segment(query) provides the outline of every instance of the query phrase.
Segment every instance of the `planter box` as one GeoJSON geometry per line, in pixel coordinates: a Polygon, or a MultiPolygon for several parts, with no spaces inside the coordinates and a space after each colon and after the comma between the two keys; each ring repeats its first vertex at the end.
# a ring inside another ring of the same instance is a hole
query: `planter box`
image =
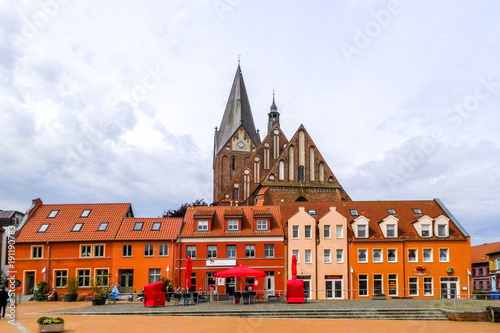
{"type": "Polygon", "coordinates": [[[106,299],[100,298],[93,298],[92,301],[92,305],[94,306],[105,305],[106,299]]]}
{"type": "Polygon", "coordinates": [[[372,300],[385,300],[387,299],[386,295],[373,295],[372,298],[372,300]]]}
{"type": "Polygon", "coordinates": [[[78,297],[78,293],[76,294],[71,294],[67,293],[69,294],[65,294],[66,302],[74,302],[76,301],[78,297]]]}
{"type": "Polygon", "coordinates": [[[39,324],[39,332],[63,332],[64,330],[64,323],[60,323],[56,324],[39,324]]]}

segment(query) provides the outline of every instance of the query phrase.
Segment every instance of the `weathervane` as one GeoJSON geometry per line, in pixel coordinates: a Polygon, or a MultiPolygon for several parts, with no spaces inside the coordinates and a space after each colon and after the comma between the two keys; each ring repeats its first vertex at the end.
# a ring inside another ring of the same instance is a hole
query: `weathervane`
{"type": "Polygon", "coordinates": [[[240,64],[240,62],[241,54],[238,54],[238,64],[240,64]]]}

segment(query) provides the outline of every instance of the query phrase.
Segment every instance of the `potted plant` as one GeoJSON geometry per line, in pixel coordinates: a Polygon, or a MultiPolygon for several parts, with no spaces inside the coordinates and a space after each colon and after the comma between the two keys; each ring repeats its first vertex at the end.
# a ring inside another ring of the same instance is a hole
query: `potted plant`
{"type": "Polygon", "coordinates": [[[101,277],[101,276],[96,279],[92,278],[90,280],[90,284],[93,296],[92,303],[92,305],[104,305],[107,298],[108,294],[111,289],[111,286],[107,283],[109,279],[106,277],[101,277]]]}
{"type": "Polygon", "coordinates": [[[62,318],[58,317],[41,317],[36,321],[39,325],[39,332],[63,332],[64,330],[64,321],[62,318]]]}
{"type": "Polygon", "coordinates": [[[43,281],[42,281],[36,285],[35,290],[34,296],[36,301],[44,301],[46,300],[47,286],[48,286],[47,282],[43,281]]]}
{"type": "Polygon", "coordinates": [[[72,276],[68,278],[67,283],[67,290],[69,292],[65,294],[66,300],[68,302],[72,302],[76,301],[78,297],[79,283],[78,278],[74,276],[72,276]]]}
{"type": "Polygon", "coordinates": [[[372,295],[372,300],[385,300],[387,299],[386,294],[382,293],[376,293],[372,295]]]}

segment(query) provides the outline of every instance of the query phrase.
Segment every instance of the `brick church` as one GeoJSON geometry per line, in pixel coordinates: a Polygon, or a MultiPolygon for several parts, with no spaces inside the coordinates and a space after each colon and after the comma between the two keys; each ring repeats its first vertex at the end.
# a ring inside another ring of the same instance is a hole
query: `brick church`
{"type": "Polygon", "coordinates": [[[269,205],[294,202],[316,202],[351,201],[349,196],[340,184],[303,125],[301,125],[289,141],[280,127],[280,115],[273,96],[273,100],[268,117],[267,133],[262,140],[255,126],[248,95],[246,90],[240,65],[238,65],[220,127],[215,129],[213,166],[214,172],[214,204],[219,205],[269,205]]]}

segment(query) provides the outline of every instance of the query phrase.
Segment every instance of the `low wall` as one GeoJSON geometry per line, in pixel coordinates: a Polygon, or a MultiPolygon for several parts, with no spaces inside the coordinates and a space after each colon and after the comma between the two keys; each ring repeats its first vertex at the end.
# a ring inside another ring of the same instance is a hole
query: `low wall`
{"type": "Polygon", "coordinates": [[[474,310],[465,311],[463,310],[442,310],[447,316],[449,320],[456,321],[476,321],[487,322],[491,321],[490,317],[490,313],[488,311],[474,310]]]}

